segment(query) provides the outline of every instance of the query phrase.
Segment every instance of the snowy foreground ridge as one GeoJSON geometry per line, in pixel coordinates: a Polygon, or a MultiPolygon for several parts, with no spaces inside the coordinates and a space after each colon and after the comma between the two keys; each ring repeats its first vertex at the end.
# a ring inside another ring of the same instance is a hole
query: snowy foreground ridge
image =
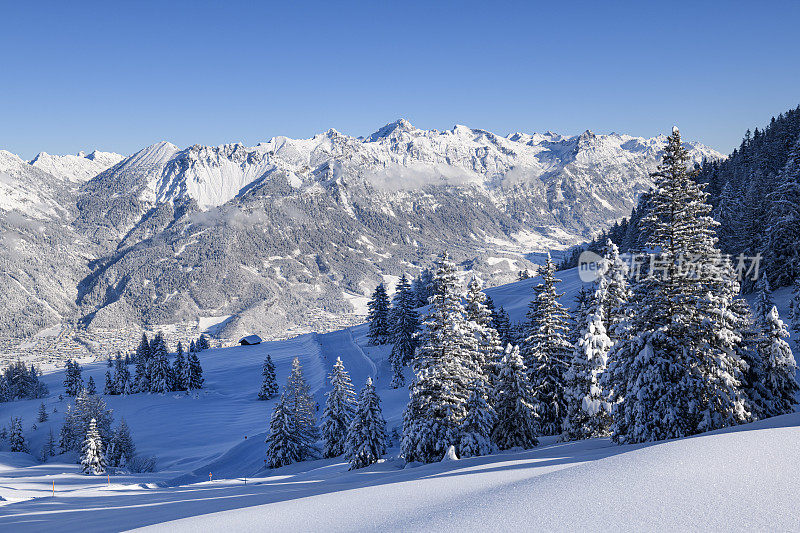
{"type": "MultiPolygon", "coordinates": [[[[303,462],[272,470],[264,469],[266,428],[275,401],[256,401],[264,356],[270,353],[276,365],[279,383],[284,383],[293,357],[298,357],[317,401],[322,405],[327,387],[325,377],[340,356],[358,388],[371,376],[381,397],[388,430],[400,426],[408,391],[391,389],[387,347],[368,347],[365,325],[321,335],[314,334],[253,346],[202,351],[200,355],[206,382],[199,394],[105,396],[117,422],[124,417],[132,432],[139,454],[159,457],[156,473],[112,475],[108,478],[80,475],[73,456],[59,456],[42,465],[29,454],[0,451],[0,531],[114,531],[146,527],[168,531],[200,531],[483,530],[800,530],[800,513],[794,501],[800,465],[795,456],[800,443],[800,414],[792,414],[685,439],[642,445],[618,446],[603,438],[559,444],[548,436],[533,450],[513,450],[493,455],[417,466],[403,464],[396,439],[381,462],[352,472],[341,458],[303,462]]],[[[52,394],[44,400],[51,418],[29,434],[31,450],[39,451],[51,428],[58,431],[68,401],[58,401],[64,374],[60,371],[43,376],[52,394]]],[[[524,314],[535,278],[487,290],[497,305],[503,305],[516,321],[524,314]]],[[[0,403],[0,421],[14,414],[32,422],[41,400],[0,403]]],[[[564,302],[571,301],[580,284],[575,271],[561,273],[564,302]]],[[[100,382],[107,368],[101,363],[84,366],[84,378],[100,382]]]]}

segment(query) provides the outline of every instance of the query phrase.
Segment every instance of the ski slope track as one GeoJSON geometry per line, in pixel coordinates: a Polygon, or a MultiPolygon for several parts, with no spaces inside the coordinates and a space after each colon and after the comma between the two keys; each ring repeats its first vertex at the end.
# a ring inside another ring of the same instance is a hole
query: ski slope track
{"type": "MultiPolygon", "coordinates": [[[[44,401],[51,418],[30,431],[40,400],[0,403],[0,421],[21,415],[32,455],[0,449],[0,531],[115,531],[142,528],[153,531],[349,531],[392,530],[412,531],[603,530],[637,531],[648,530],[800,530],[800,510],[794,502],[800,471],[795,451],[800,447],[800,414],[792,414],[690,438],[644,445],[618,446],[603,438],[562,444],[546,436],[537,448],[419,466],[404,465],[396,439],[380,463],[352,472],[341,458],[307,461],[272,470],[264,468],[266,430],[275,401],[257,401],[264,356],[272,355],[280,385],[286,382],[293,358],[298,356],[321,413],[327,389],[327,375],[339,356],[359,389],[369,376],[376,382],[389,432],[400,426],[409,391],[390,389],[389,346],[369,346],[366,324],[324,334],[306,334],[284,341],[204,351],[200,355],[206,386],[196,394],[105,396],[117,423],[123,416],[130,427],[139,454],[158,457],[156,472],[95,477],[79,475],[74,455],[56,457],[42,464],[35,459],[51,428],[57,435],[68,400],[61,401],[63,371],[51,371],[43,377],[52,394],[44,401]]],[[[486,290],[498,306],[504,306],[516,321],[524,316],[536,278],[486,290]]],[[[563,304],[570,304],[581,284],[574,269],[559,273],[563,304]]],[[[105,363],[85,364],[83,378],[93,377],[100,387],[104,381],[105,363]]]]}

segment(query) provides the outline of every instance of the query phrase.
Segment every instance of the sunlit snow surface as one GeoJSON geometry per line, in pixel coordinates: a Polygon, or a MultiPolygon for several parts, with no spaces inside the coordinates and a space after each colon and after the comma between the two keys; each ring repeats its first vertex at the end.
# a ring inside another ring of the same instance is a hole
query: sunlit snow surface
{"type": "MultiPolygon", "coordinates": [[[[269,352],[276,364],[280,384],[286,380],[292,357],[300,357],[306,376],[321,406],[324,402],[325,378],[337,356],[341,357],[359,389],[368,376],[376,380],[389,430],[400,425],[408,391],[389,389],[388,347],[368,347],[364,325],[323,335],[309,334],[286,341],[207,351],[200,355],[207,387],[195,397],[179,394],[105,397],[117,420],[125,416],[141,454],[158,456],[158,473],[103,477],[82,476],[66,456],[41,465],[31,455],[0,452],[0,510],[0,531],[113,531],[148,526],[166,531],[495,530],[800,530],[800,514],[794,501],[796,479],[800,479],[796,450],[800,444],[800,414],[788,415],[694,438],[648,445],[618,446],[603,438],[562,444],[548,437],[534,450],[514,450],[491,456],[405,468],[395,441],[383,462],[351,473],[341,459],[310,461],[273,470],[264,470],[265,430],[274,401],[256,401],[262,359],[269,352]]],[[[21,415],[35,456],[52,428],[57,436],[67,401],[59,402],[61,371],[45,375],[52,394],[45,402],[50,413],[56,406],[59,412],[30,432],[39,400],[0,404],[0,420],[21,415]]],[[[524,315],[535,278],[486,291],[517,320],[524,315]]],[[[561,273],[564,303],[569,303],[580,285],[574,270],[561,273]]],[[[101,389],[106,366],[100,363],[86,366],[84,379],[91,375],[101,389]]]]}

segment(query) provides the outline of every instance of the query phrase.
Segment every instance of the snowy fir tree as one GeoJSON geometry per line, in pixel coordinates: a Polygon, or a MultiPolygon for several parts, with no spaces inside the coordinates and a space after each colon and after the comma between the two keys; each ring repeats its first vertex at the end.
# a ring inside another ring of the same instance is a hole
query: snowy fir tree
{"type": "Polygon", "coordinates": [[[433,271],[428,268],[424,268],[420,273],[412,282],[412,291],[416,299],[416,307],[418,308],[427,305],[433,294],[433,271]]]}
{"type": "Polygon", "coordinates": [[[570,317],[567,311],[558,300],[563,294],[557,293],[556,284],[561,281],[554,276],[555,265],[548,253],[545,265],[539,270],[543,282],[534,287],[535,297],[530,303],[524,330],[525,337],[521,349],[524,363],[534,390],[534,400],[539,416],[540,429],[543,435],[556,435],[561,433],[562,422],[566,412],[566,402],[564,394],[564,374],[568,363],[572,355],[572,346],[569,342],[570,317]]]}
{"type": "Polygon", "coordinates": [[[173,363],[171,375],[172,377],[172,390],[177,391],[183,391],[187,390],[186,378],[188,375],[188,365],[184,353],[182,343],[179,342],[174,363],[173,363]]]}
{"type": "Polygon", "coordinates": [[[196,344],[196,351],[198,352],[210,349],[210,343],[207,336],[205,334],[201,334],[196,344]]]}
{"type": "Polygon", "coordinates": [[[494,447],[492,441],[492,432],[496,422],[496,417],[494,411],[487,400],[489,394],[484,389],[484,384],[479,380],[475,380],[472,385],[472,389],[466,403],[466,414],[460,426],[461,439],[458,447],[461,458],[486,455],[492,453],[494,447]]]}
{"type": "Polygon", "coordinates": [[[407,276],[403,274],[398,282],[392,302],[392,307],[390,315],[390,327],[392,347],[391,358],[393,379],[392,380],[392,388],[398,388],[405,385],[403,370],[404,366],[410,363],[413,359],[417,344],[416,336],[420,326],[419,316],[416,310],[416,298],[411,289],[407,276]]]}
{"type": "Polygon", "coordinates": [[[767,275],[763,274],[759,278],[755,286],[756,298],[754,307],[757,324],[764,328],[768,319],[767,316],[775,304],[772,295],[772,290],[767,275]]]}
{"type": "Polygon", "coordinates": [[[609,359],[608,380],[613,405],[613,439],[622,443],[643,442],[681,437],[741,422],[749,417],[741,390],[741,362],[736,355],[741,336],[730,328],[729,311],[738,288],[729,262],[721,261],[714,231],[716,223],[710,216],[711,207],[706,201],[707,195],[687,171],[688,155],[676,127],[669,137],[663,160],[654,174],[655,186],[649,198],[650,210],[642,220],[647,248],[658,252],[651,256],[648,274],[636,285],[637,301],[625,336],[615,344],[609,359]]]}
{"type": "Polygon", "coordinates": [[[117,356],[115,360],[115,367],[113,381],[113,385],[115,390],[115,394],[123,394],[127,395],[132,393],[133,385],[131,382],[131,376],[126,363],[122,357],[117,356]]]}
{"type": "Polygon", "coordinates": [[[96,385],[92,376],[90,376],[89,379],[86,384],[86,389],[88,394],[96,394],[96,385]]]}
{"type": "Polygon", "coordinates": [[[486,303],[486,297],[481,290],[481,286],[477,278],[473,277],[467,287],[465,310],[465,316],[477,342],[473,359],[473,370],[478,381],[477,386],[484,391],[488,390],[500,359],[504,355],[500,337],[492,322],[492,314],[486,303]]]}
{"type": "Polygon", "coordinates": [[[344,453],[347,433],[357,406],[353,385],[341,359],[338,358],[329,377],[332,388],[328,393],[322,421],[322,436],[324,441],[323,456],[327,458],[335,457],[344,453]]]}
{"type": "Polygon", "coordinates": [[[81,367],[77,362],[70,360],[66,364],[64,385],[66,394],[73,397],[78,395],[84,385],[81,375],[81,367]]]}
{"type": "Polygon", "coordinates": [[[50,428],[48,436],[44,449],[48,457],[54,457],[56,454],[56,439],[54,434],[52,428],[50,428]]]}
{"type": "MultiPolygon", "coordinates": [[[[764,260],[769,266],[770,277],[777,287],[791,285],[800,274],[800,139],[799,137],[790,150],[786,164],[772,184],[772,189],[767,195],[766,200],[769,206],[765,229],[766,241],[764,249],[764,260]]],[[[768,308],[764,313],[770,313],[768,308]]]]}
{"type": "Polygon", "coordinates": [[[285,387],[286,402],[293,415],[298,440],[302,444],[301,461],[318,455],[315,443],[319,436],[316,424],[316,403],[311,394],[310,388],[304,378],[299,358],[295,357],[292,363],[292,368],[285,387]]]}
{"type": "Polygon", "coordinates": [[[137,356],[135,361],[134,386],[133,388],[138,392],[146,392],[150,390],[149,368],[150,364],[149,351],[149,346],[148,344],[147,354],[144,358],[137,350],[137,356]]]}
{"type": "Polygon", "coordinates": [[[81,470],[84,474],[91,475],[100,475],[105,473],[106,469],[106,461],[103,448],[103,443],[97,428],[95,419],[91,419],[85,438],[81,452],[81,470]]]}
{"type": "Polygon", "coordinates": [[[110,466],[119,467],[124,467],[129,464],[131,460],[136,454],[135,446],[128,426],[123,418],[116,429],[114,430],[108,452],[108,462],[110,466]]]}
{"type": "Polygon", "coordinates": [[[169,364],[169,356],[164,336],[162,332],[158,332],[151,343],[150,365],[148,371],[151,392],[162,393],[169,392],[172,388],[172,375],[171,368],[169,364]]]}
{"type": "Polygon", "coordinates": [[[597,272],[594,297],[603,310],[602,317],[605,330],[612,343],[617,339],[626,335],[625,329],[628,323],[630,310],[629,303],[632,297],[632,292],[629,285],[627,265],[620,256],[618,246],[608,239],[603,252],[603,260],[597,272]]]}
{"type": "Polygon", "coordinates": [[[193,390],[202,389],[204,381],[202,368],[198,356],[196,352],[190,352],[188,356],[187,367],[188,376],[187,383],[187,390],[193,390]]]}
{"type": "Polygon", "coordinates": [[[113,379],[110,371],[106,371],[105,376],[105,381],[103,395],[116,395],[117,393],[116,384],[113,379]]]}
{"type": "Polygon", "coordinates": [[[741,341],[736,347],[737,353],[743,364],[743,376],[741,386],[742,392],[746,399],[747,411],[756,419],[764,418],[771,403],[771,394],[766,386],[765,366],[762,359],[759,341],[761,334],[760,326],[756,324],[749,306],[744,298],[738,297],[733,299],[730,309],[730,316],[738,325],[737,329],[740,333],[741,341]]]}
{"type": "Polygon", "coordinates": [[[138,363],[140,361],[146,366],[150,359],[150,341],[149,341],[146,333],[142,333],[142,337],[136,351],[135,359],[138,363]]]}
{"type": "Polygon", "coordinates": [[[369,313],[368,312],[369,332],[368,336],[372,345],[381,345],[389,342],[391,335],[389,319],[389,302],[384,283],[380,283],[376,288],[371,299],[368,303],[369,313]]]}
{"type": "Polygon", "coordinates": [[[404,435],[402,443],[402,453],[407,461],[433,462],[441,460],[448,448],[460,442],[460,425],[466,413],[466,403],[469,393],[470,384],[476,376],[471,370],[475,355],[470,349],[475,345],[473,333],[466,320],[455,265],[445,251],[437,262],[433,283],[434,291],[431,301],[431,310],[425,320],[420,343],[414,362],[415,379],[410,386],[410,400],[404,412],[404,435]]]}
{"type": "Polygon", "coordinates": [[[113,421],[113,412],[106,405],[101,396],[89,395],[84,388],[76,398],[74,406],[68,406],[61,432],[60,445],[63,451],[79,450],[83,438],[88,430],[89,422],[94,418],[99,433],[104,442],[108,442],[111,436],[111,425],[113,421]]]}
{"type": "Polygon", "coordinates": [[[372,379],[368,377],[365,386],[359,393],[358,406],[347,431],[346,438],[345,456],[349,463],[351,470],[365,467],[375,463],[386,451],[386,424],[381,411],[380,399],[375,390],[372,379]]]}
{"type": "Polygon", "coordinates": [[[612,343],[606,332],[603,322],[603,309],[600,303],[602,292],[599,287],[590,303],[590,309],[581,328],[581,334],[576,343],[571,364],[567,369],[565,375],[565,394],[567,401],[567,411],[562,426],[561,440],[575,440],[608,435],[611,423],[610,410],[601,389],[600,377],[605,370],[609,351],[612,343]]]}
{"type": "Polygon", "coordinates": [[[196,344],[194,340],[191,340],[190,342],[189,349],[189,353],[196,353],[197,351],[196,344]]]}
{"type": "Polygon", "coordinates": [[[492,432],[492,441],[502,450],[509,449],[514,447],[531,448],[537,445],[539,429],[532,388],[526,374],[526,370],[518,347],[508,345],[500,364],[498,379],[493,392],[496,417],[496,423],[492,432]]]}
{"type": "Polygon", "coordinates": [[[796,380],[796,374],[797,366],[791,349],[785,339],[789,334],[783,322],[779,317],[777,309],[774,305],[765,318],[760,350],[761,358],[764,363],[764,383],[769,393],[768,404],[765,409],[765,416],[774,416],[794,412],[793,406],[797,404],[796,395],[800,389],[796,380]]]}
{"type": "Polygon", "coordinates": [[[268,400],[278,395],[279,387],[277,383],[275,367],[270,355],[268,353],[262,367],[262,383],[258,395],[258,400],[268,400]]]}
{"type": "Polygon", "coordinates": [[[9,437],[10,451],[13,452],[28,452],[28,448],[25,439],[23,431],[22,419],[19,417],[12,417],[10,425],[9,437]]]}
{"type": "Polygon", "coordinates": [[[306,453],[304,449],[306,444],[303,440],[297,428],[297,422],[287,396],[287,391],[283,392],[276,404],[271,418],[269,435],[266,440],[267,447],[266,454],[267,465],[271,468],[276,468],[300,461],[306,453]]]}
{"type": "Polygon", "coordinates": [[[42,423],[48,420],[48,415],[46,407],[44,403],[45,402],[41,402],[39,407],[37,419],[37,422],[42,423]]]}

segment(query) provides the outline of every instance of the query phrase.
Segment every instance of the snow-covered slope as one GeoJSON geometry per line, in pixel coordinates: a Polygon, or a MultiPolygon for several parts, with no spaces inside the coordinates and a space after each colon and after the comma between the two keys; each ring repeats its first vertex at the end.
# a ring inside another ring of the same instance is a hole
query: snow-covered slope
{"type": "MultiPolygon", "coordinates": [[[[325,376],[340,356],[358,388],[369,376],[375,380],[389,429],[400,426],[408,391],[391,389],[387,347],[368,347],[364,324],[323,335],[309,334],[285,341],[201,352],[206,387],[196,397],[179,394],[106,397],[117,421],[124,416],[141,454],[158,456],[158,471],[150,474],[122,474],[100,479],[77,474],[77,466],[60,457],[40,465],[30,456],[0,450],[0,508],[0,530],[33,531],[56,528],[62,531],[110,531],[152,525],[167,531],[216,530],[413,530],[504,530],[520,529],[563,530],[745,530],[796,530],[800,525],[800,514],[793,502],[793,487],[800,471],[794,451],[800,443],[800,415],[789,415],[693,438],[650,445],[617,446],[602,438],[561,444],[545,437],[537,449],[407,468],[399,458],[396,440],[383,462],[351,473],[340,459],[312,461],[264,471],[264,439],[274,401],[256,401],[262,360],[268,352],[276,362],[279,381],[284,383],[293,357],[298,355],[318,403],[324,402],[325,376]]],[[[0,420],[21,415],[31,448],[36,454],[52,428],[57,432],[67,403],[58,400],[62,370],[44,375],[52,394],[45,402],[52,418],[30,431],[39,400],[0,404],[0,420]]],[[[531,297],[535,278],[487,290],[495,302],[520,317],[531,297]]],[[[570,304],[581,284],[574,270],[561,273],[564,304],[570,304]]],[[[102,384],[105,364],[85,364],[84,379],[89,375],[102,384]]]]}
{"type": "Polygon", "coordinates": [[[79,183],[86,181],[123,160],[125,157],[119,154],[108,152],[101,152],[96,150],[87,155],[83,151],[75,155],[70,154],[61,156],[49,154],[45,152],[39,153],[29,164],[61,179],[79,183]]]}

